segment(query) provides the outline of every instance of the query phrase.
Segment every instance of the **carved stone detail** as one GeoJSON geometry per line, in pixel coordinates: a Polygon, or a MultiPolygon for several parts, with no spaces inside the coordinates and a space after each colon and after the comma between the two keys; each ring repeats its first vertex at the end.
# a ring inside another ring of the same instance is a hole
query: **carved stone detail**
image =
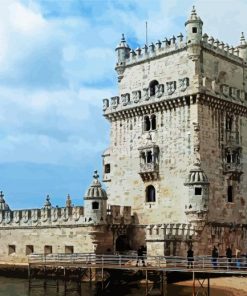
{"type": "Polygon", "coordinates": [[[166,83],[167,87],[167,93],[170,95],[174,93],[176,89],[176,81],[171,81],[173,82],[168,82],[166,83]]]}
{"type": "Polygon", "coordinates": [[[185,77],[186,78],[179,79],[178,83],[179,81],[179,90],[183,92],[184,91],[188,88],[189,84],[189,78],[185,77]]]}

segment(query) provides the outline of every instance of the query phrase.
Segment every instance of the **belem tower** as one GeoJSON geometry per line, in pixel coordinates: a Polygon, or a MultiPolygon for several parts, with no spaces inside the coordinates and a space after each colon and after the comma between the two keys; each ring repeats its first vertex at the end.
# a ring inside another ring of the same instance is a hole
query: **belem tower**
{"type": "Polygon", "coordinates": [[[39,209],[10,210],[1,192],[0,199],[0,260],[11,262],[26,262],[28,253],[108,253],[135,250],[141,245],[146,246],[148,255],[185,255],[191,245],[195,255],[209,255],[214,245],[218,247],[220,255],[225,255],[225,249],[229,246],[233,249],[239,248],[243,254],[247,252],[247,43],[243,33],[237,46],[233,47],[203,33],[203,23],[194,8],[185,24],[185,37],[180,33],[177,37],[167,38],[134,50],[129,47],[123,35],[116,49],[117,58],[116,67],[120,95],[103,100],[103,115],[111,124],[110,145],[103,153],[103,180],[106,190],[101,185],[97,171],[94,174],[92,184],[86,191],[84,198],[84,206],[73,206],[69,195],[65,207],[53,207],[48,196],[43,207],[39,209]]]}

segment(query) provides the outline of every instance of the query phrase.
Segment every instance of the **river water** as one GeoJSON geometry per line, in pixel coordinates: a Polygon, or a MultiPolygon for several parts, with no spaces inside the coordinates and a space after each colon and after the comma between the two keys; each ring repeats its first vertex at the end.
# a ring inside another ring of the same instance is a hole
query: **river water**
{"type": "MultiPolygon", "coordinates": [[[[28,290],[28,282],[26,279],[12,278],[0,277],[0,296],[58,296],[62,295],[71,296],[79,296],[79,293],[75,291],[70,291],[65,294],[64,291],[63,282],[60,283],[59,292],[56,291],[56,287],[48,286],[46,290],[42,287],[38,287],[32,288],[30,292],[28,290]]],[[[141,296],[145,295],[145,286],[133,283],[123,287],[122,286],[116,287],[104,295],[115,296],[123,296],[121,295],[130,296],[141,296]]],[[[173,284],[168,284],[168,296],[192,296],[192,288],[190,287],[177,286],[173,284]]],[[[82,289],[81,296],[96,296],[100,295],[97,291],[95,284],[90,287],[89,283],[82,283],[82,289]]],[[[211,289],[210,296],[233,296],[232,293],[216,289],[211,289]]],[[[74,283],[70,283],[68,287],[72,289],[74,287],[74,283]]],[[[43,281],[37,281],[37,283],[42,285],[43,281]]]]}

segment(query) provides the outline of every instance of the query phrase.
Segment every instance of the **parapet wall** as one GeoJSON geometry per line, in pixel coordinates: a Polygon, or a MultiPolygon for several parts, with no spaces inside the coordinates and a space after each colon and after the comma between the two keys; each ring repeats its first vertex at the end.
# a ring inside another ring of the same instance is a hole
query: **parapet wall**
{"type": "MultiPolygon", "coordinates": [[[[57,207],[48,209],[46,208],[36,209],[14,210],[15,211],[8,210],[0,211],[0,228],[7,227],[39,227],[52,226],[81,225],[85,225],[92,224],[89,218],[84,217],[84,207],[78,206],[71,207],[57,207]]],[[[131,207],[123,207],[112,205],[114,206],[109,206],[107,217],[107,223],[112,224],[118,224],[122,223],[126,224],[130,224],[132,220],[131,215],[131,207]]]]}

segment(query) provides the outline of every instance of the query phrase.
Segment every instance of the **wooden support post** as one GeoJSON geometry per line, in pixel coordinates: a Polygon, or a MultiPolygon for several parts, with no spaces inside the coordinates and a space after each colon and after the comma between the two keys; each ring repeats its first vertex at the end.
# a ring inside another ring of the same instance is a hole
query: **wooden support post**
{"type": "Polygon", "coordinates": [[[103,292],[104,289],[104,269],[102,265],[101,278],[101,288],[103,292]]]}
{"type": "Polygon", "coordinates": [[[90,288],[92,285],[92,270],[90,266],[89,271],[89,276],[90,288]]]}
{"type": "Polygon", "coordinates": [[[164,275],[162,270],[160,275],[161,279],[161,288],[160,286],[161,290],[161,295],[164,296],[164,275]]]}
{"type": "Polygon", "coordinates": [[[30,293],[31,285],[31,268],[29,263],[28,268],[28,275],[29,287],[28,288],[30,293]]]}
{"type": "Polygon", "coordinates": [[[43,282],[44,286],[45,291],[47,287],[47,277],[46,266],[44,266],[44,284],[43,282]]]}
{"type": "Polygon", "coordinates": [[[66,273],[66,269],[64,266],[64,291],[66,296],[67,288],[67,284],[66,273]]]}
{"type": "Polygon", "coordinates": [[[208,296],[210,296],[210,273],[208,273],[208,296]]]}
{"type": "Polygon", "coordinates": [[[196,296],[195,283],[195,274],[193,270],[193,290],[192,295],[195,296],[196,296]]]}
{"type": "Polygon", "coordinates": [[[56,291],[59,292],[59,282],[58,275],[56,275],[56,291]]]}
{"type": "Polygon", "coordinates": [[[148,295],[148,271],[146,268],[146,296],[148,295]]]}

